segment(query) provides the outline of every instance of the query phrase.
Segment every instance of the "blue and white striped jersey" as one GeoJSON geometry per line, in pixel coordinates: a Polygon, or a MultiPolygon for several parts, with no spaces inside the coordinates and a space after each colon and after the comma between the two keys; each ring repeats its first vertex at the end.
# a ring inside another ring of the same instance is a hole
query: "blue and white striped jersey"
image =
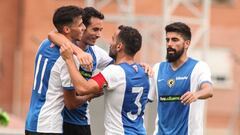
{"type": "Polygon", "coordinates": [[[206,63],[192,59],[193,58],[188,58],[188,60],[180,67],[175,71],[171,68],[171,64],[169,62],[165,62],[157,63],[154,67],[154,72],[155,72],[153,84],[156,90],[152,89],[149,96],[150,99],[153,99],[154,95],[157,97],[157,102],[158,104],[157,109],[158,113],[157,114],[156,125],[154,135],[203,135],[203,130],[204,108],[204,100],[198,100],[194,102],[189,105],[185,105],[180,102],[180,97],[188,91],[198,91],[202,83],[206,82],[211,83],[211,76],[209,68],[206,63]]]}
{"type": "Polygon", "coordinates": [[[108,86],[104,92],[105,108],[105,119],[104,123],[105,129],[105,135],[146,135],[146,131],[144,125],[144,120],[143,118],[145,106],[148,100],[149,86],[150,88],[148,75],[145,73],[143,68],[139,64],[134,64],[130,65],[126,63],[123,63],[118,65],[111,65],[104,69],[101,73],[104,77],[108,85],[108,86]]]}
{"type": "Polygon", "coordinates": [[[57,45],[50,49],[51,42],[46,38],[41,44],[38,50],[35,61],[34,84],[33,84],[31,101],[30,104],[30,108],[28,113],[26,122],[25,129],[32,132],[53,133],[62,133],[62,125],[63,119],[61,113],[64,106],[63,89],[68,90],[72,90],[74,89],[71,83],[71,81],[66,64],[60,55],[59,48],[57,45]]]}

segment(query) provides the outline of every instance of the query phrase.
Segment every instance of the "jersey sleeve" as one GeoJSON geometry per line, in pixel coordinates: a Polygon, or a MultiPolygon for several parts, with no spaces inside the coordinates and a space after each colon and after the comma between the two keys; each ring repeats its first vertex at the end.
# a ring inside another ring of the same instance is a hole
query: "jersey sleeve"
{"type": "Polygon", "coordinates": [[[195,67],[194,72],[193,70],[193,75],[195,76],[198,88],[200,88],[200,86],[204,83],[208,83],[212,84],[211,76],[211,72],[209,66],[208,67],[207,63],[200,61],[200,63],[199,61],[195,67]]]}
{"type": "Polygon", "coordinates": [[[114,89],[125,81],[125,73],[121,67],[117,65],[112,65],[114,64],[110,65],[104,69],[104,70],[100,72],[103,76],[105,79],[107,83],[106,91],[107,90],[114,90],[114,89]]]}
{"type": "Polygon", "coordinates": [[[155,98],[156,94],[155,85],[154,84],[154,80],[152,76],[150,79],[149,77],[150,90],[149,88],[148,100],[149,102],[153,102],[155,98]]]}
{"type": "Polygon", "coordinates": [[[108,55],[106,51],[96,45],[93,47],[93,50],[96,56],[97,62],[97,68],[102,70],[103,69],[109,65],[113,63],[113,59],[108,55]]]}
{"type": "MultiPolygon", "coordinates": [[[[61,67],[60,68],[60,78],[62,86],[65,90],[74,90],[74,88],[71,80],[70,75],[68,71],[68,69],[66,63],[62,58],[61,56],[59,59],[62,63],[63,63],[61,67]]],[[[79,63],[76,57],[74,56],[75,63],[77,67],[79,67],[79,63]]]]}
{"type": "Polygon", "coordinates": [[[159,63],[158,63],[153,66],[154,76],[149,79],[150,85],[150,89],[148,97],[148,99],[151,103],[152,102],[156,99],[157,93],[157,88],[156,90],[157,86],[156,88],[157,80],[157,78],[159,66],[159,63]]]}

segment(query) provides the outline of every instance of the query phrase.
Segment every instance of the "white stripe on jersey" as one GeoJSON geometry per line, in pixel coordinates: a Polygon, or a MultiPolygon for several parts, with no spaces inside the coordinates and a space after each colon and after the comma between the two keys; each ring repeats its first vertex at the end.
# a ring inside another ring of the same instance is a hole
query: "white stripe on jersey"
{"type": "MultiPolygon", "coordinates": [[[[198,100],[190,104],[189,116],[188,127],[188,134],[191,135],[203,135],[203,130],[204,122],[203,124],[204,116],[204,109],[205,100],[198,100]]],[[[212,83],[211,78],[211,74],[209,69],[205,62],[199,61],[195,66],[192,72],[191,77],[191,84],[190,82],[191,91],[194,92],[198,90],[199,90],[200,86],[201,83],[205,81],[210,81],[208,82],[212,83]]]]}
{"type": "Polygon", "coordinates": [[[155,129],[153,135],[157,135],[158,131],[158,119],[159,121],[158,117],[158,113],[155,120],[155,129]]]}
{"type": "Polygon", "coordinates": [[[35,74],[36,72],[34,79],[34,85],[33,89],[35,90],[36,88],[36,84],[37,80],[36,82],[37,78],[38,75],[37,75],[39,71],[40,62],[42,58],[42,55],[40,54],[37,62],[36,69],[35,74]]]}
{"type": "Polygon", "coordinates": [[[46,68],[48,60],[47,57],[44,61],[44,63],[41,75],[40,88],[39,86],[38,93],[40,94],[41,93],[43,80],[44,75],[46,68]]]}

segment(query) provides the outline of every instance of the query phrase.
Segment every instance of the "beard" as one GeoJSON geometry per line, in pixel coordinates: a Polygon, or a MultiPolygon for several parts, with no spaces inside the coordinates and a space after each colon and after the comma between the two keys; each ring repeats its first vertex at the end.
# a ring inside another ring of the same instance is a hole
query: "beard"
{"type": "Polygon", "coordinates": [[[117,56],[115,52],[113,50],[112,52],[110,48],[109,52],[109,56],[115,61],[116,61],[116,56],[117,56]]]}
{"type": "Polygon", "coordinates": [[[180,49],[182,50],[176,51],[175,49],[171,48],[167,48],[167,53],[166,58],[168,62],[174,62],[178,60],[182,55],[184,52],[184,48],[180,49]],[[175,53],[169,53],[169,51],[173,51],[175,53]]]}

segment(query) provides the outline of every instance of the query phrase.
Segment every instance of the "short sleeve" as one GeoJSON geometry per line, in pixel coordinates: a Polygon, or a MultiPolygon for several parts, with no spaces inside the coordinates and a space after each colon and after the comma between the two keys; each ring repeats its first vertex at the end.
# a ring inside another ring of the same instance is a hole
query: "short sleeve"
{"type": "Polygon", "coordinates": [[[96,56],[97,62],[97,68],[102,70],[103,69],[112,63],[113,63],[113,59],[108,55],[106,51],[99,47],[95,45],[94,47],[93,45],[93,50],[96,56]]]}
{"type": "Polygon", "coordinates": [[[150,89],[148,97],[149,101],[152,101],[150,102],[154,101],[157,95],[157,91],[156,87],[157,89],[156,83],[159,66],[159,63],[158,63],[153,66],[154,76],[150,78],[149,79],[150,85],[150,89]]]}
{"type": "Polygon", "coordinates": [[[104,77],[107,83],[107,90],[112,90],[116,88],[118,86],[122,84],[123,84],[123,83],[125,80],[125,73],[123,69],[118,65],[114,65],[112,64],[110,65],[103,70],[102,69],[101,73],[104,77]]]}
{"type": "Polygon", "coordinates": [[[149,77],[150,88],[148,96],[148,100],[151,102],[153,102],[155,98],[156,94],[156,88],[155,90],[154,80],[152,76],[150,79],[149,77]]]}
{"type": "Polygon", "coordinates": [[[209,67],[207,63],[201,61],[197,63],[194,69],[192,74],[194,75],[192,76],[196,78],[198,88],[200,88],[200,86],[204,83],[208,83],[212,84],[211,76],[211,72],[209,67]]]}

